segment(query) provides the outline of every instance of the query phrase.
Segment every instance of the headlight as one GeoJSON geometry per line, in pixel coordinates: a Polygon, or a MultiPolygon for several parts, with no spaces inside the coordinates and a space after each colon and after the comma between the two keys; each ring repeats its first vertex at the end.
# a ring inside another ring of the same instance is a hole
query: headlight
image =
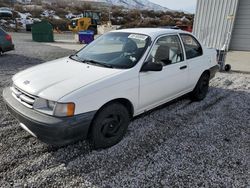
{"type": "Polygon", "coordinates": [[[75,109],[75,104],[73,103],[57,103],[54,110],[54,115],[56,116],[63,117],[67,117],[65,116],[69,117],[74,115],[75,109]]]}
{"type": "Polygon", "coordinates": [[[49,115],[52,115],[60,117],[69,117],[74,115],[75,109],[75,104],[73,103],[57,103],[54,101],[50,101],[45,99],[39,98],[37,98],[34,103],[33,108],[38,111],[49,115]]]}
{"type": "Polygon", "coordinates": [[[56,104],[56,102],[52,101],[47,101],[47,107],[52,110],[54,110],[54,108],[56,104]]]}

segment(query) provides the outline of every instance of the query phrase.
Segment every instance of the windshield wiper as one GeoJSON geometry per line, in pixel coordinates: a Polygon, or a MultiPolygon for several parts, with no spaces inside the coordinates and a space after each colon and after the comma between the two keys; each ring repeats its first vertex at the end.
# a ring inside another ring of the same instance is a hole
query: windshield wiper
{"type": "Polygon", "coordinates": [[[98,62],[100,61],[85,59],[87,60],[82,60],[83,63],[92,64],[101,66],[109,68],[113,68],[113,66],[109,64],[107,64],[103,62],[98,62]]]}
{"type": "Polygon", "coordinates": [[[74,60],[77,61],[82,62],[77,54],[72,54],[74,55],[70,55],[69,58],[74,60]]]}
{"type": "Polygon", "coordinates": [[[104,67],[110,68],[114,68],[112,65],[104,63],[105,62],[100,62],[95,60],[87,59],[82,60],[77,54],[75,54],[68,57],[76,61],[88,64],[101,66],[104,67]]]}

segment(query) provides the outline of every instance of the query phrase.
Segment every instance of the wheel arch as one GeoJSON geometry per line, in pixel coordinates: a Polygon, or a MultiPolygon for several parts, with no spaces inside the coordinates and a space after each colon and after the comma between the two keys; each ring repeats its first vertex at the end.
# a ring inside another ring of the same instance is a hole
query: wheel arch
{"type": "Polygon", "coordinates": [[[210,70],[206,70],[202,72],[195,85],[193,88],[193,90],[194,90],[199,82],[199,81],[204,74],[208,74],[210,78],[211,75],[210,70]]]}
{"type": "Polygon", "coordinates": [[[125,106],[129,113],[131,117],[132,118],[134,114],[134,107],[131,101],[125,98],[116,98],[118,99],[114,99],[106,103],[98,110],[96,114],[105,107],[113,103],[119,103],[124,106],[125,106]]]}
{"type": "Polygon", "coordinates": [[[205,70],[201,75],[200,77],[205,74],[208,74],[210,76],[211,75],[210,70],[205,70]]]}

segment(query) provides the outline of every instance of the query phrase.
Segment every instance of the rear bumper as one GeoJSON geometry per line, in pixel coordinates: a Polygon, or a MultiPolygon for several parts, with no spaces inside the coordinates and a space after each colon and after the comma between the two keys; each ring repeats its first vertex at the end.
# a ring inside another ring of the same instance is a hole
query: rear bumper
{"type": "Polygon", "coordinates": [[[71,117],[66,117],[62,118],[46,115],[29,108],[23,105],[13,97],[11,92],[9,88],[5,88],[3,92],[3,97],[7,107],[10,112],[20,123],[21,127],[40,140],[48,144],[55,145],[59,145],[59,146],[68,144],[78,140],[87,138],[88,131],[92,120],[94,116],[95,112],[90,112],[78,115],[71,117]]]}
{"type": "Polygon", "coordinates": [[[12,44],[12,45],[4,47],[3,50],[3,52],[11,51],[15,49],[14,44],[12,44]]]}
{"type": "Polygon", "coordinates": [[[210,73],[210,79],[214,78],[216,73],[219,72],[220,68],[220,66],[218,65],[216,65],[214,66],[209,69],[210,73]]]}

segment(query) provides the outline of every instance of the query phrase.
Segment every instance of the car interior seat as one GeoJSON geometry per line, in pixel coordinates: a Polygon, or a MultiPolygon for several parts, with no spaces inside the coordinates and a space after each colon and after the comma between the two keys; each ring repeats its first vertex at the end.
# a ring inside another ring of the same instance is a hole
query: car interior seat
{"type": "Polygon", "coordinates": [[[171,60],[169,58],[169,47],[167,46],[160,45],[156,51],[155,55],[155,59],[154,57],[156,63],[160,63],[164,66],[170,64],[171,64],[171,60]]]}
{"type": "Polygon", "coordinates": [[[137,46],[136,42],[132,41],[134,40],[129,39],[128,40],[123,47],[123,53],[126,54],[136,54],[137,50],[138,50],[138,46],[137,46]]]}

